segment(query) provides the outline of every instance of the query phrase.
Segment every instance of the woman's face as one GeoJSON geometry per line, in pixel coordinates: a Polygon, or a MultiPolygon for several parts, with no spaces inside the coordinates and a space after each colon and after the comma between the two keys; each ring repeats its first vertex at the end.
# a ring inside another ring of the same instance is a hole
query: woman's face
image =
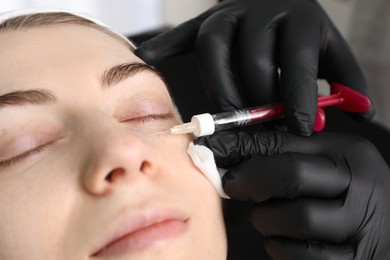
{"type": "Polygon", "coordinates": [[[219,198],[208,181],[192,163],[185,152],[190,140],[189,136],[147,136],[151,133],[166,130],[180,122],[164,83],[152,70],[133,63],[142,62],[124,44],[104,33],[88,27],[73,25],[55,25],[21,31],[1,32],[0,37],[0,188],[0,259],[213,259],[224,259],[226,255],[226,241],[219,198]]]}

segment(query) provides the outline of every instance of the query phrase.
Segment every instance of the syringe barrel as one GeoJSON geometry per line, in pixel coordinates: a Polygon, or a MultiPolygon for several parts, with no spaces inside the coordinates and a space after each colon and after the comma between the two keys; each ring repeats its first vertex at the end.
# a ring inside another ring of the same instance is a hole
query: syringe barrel
{"type": "Polygon", "coordinates": [[[218,131],[246,125],[250,123],[250,113],[246,110],[242,109],[244,110],[239,110],[226,112],[215,114],[212,115],[214,122],[215,127],[215,131],[218,131]]]}
{"type": "Polygon", "coordinates": [[[257,123],[264,122],[275,118],[279,118],[283,116],[283,107],[279,104],[270,105],[261,107],[256,107],[238,110],[220,113],[212,115],[214,121],[215,127],[215,131],[223,130],[252,124],[257,123]]]}

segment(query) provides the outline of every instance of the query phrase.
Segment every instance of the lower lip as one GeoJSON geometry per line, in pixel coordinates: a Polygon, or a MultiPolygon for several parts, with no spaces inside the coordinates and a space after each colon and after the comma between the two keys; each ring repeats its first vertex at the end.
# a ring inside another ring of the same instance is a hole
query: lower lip
{"type": "Polygon", "coordinates": [[[165,220],[165,221],[158,223],[152,225],[136,231],[124,236],[120,239],[109,245],[94,256],[101,257],[111,257],[121,255],[128,253],[133,253],[137,252],[142,251],[154,245],[167,241],[176,237],[184,233],[187,228],[187,221],[177,220],[165,220]]]}

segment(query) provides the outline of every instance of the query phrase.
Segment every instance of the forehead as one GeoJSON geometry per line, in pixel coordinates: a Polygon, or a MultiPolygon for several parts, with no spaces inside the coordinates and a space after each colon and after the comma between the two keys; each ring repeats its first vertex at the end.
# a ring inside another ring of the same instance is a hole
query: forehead
{"type": "Polygon", "coordinates": [[[54,78],[67,80],[72,73],[76,76],[85,73],[93,72],[96,76],[97,71],[102,71],[106,68],[113,65],[126,62],[142,62],[139,58],[134,55],[124,43],[105,33],[96,29],[80,25],[72,25],[55,25],[43,26],[26,30],[4,32],[0,33],[0,57],[2,61],[0,68],[0,94],[6,89],[19,81],[26,82],[38,82],[43,79],[54,78]]]}

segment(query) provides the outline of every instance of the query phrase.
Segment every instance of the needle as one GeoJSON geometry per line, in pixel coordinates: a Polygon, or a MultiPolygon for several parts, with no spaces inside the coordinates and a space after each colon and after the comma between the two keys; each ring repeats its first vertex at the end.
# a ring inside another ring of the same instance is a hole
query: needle
{"type": "Polygon", "coordinates": [[[153,136],[167,134],[171,132],[169,129],[168,131],[166,131],[154,133],[149,134],[148,136],[153,136]]]}

